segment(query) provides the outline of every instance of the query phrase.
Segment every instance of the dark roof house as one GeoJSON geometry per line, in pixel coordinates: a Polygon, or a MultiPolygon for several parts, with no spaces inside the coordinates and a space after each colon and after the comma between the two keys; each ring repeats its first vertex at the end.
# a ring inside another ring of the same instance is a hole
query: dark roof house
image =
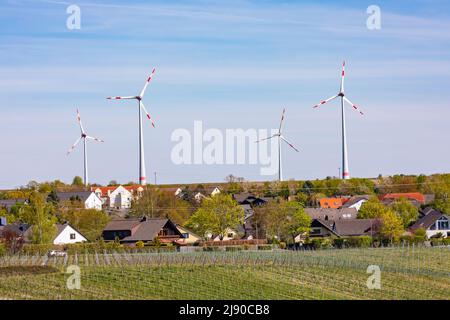
{"type": "Polygon", "coordinates": [[[360,236],[374,236],[378,234],[381,224],[380,220],[376,219],[345,219],[334,221],[318,219],[313,219],[311,226],[311,231],[310,236],[335,236],[339,237],[360,236]]]}
{"type": "Polygon", "coordinates": [[[104,229],[102,235],[104,240],[109,241],[114,241],[117,237],[121,243],[134,243],[138,241],[149,242],[154,241],[156,237],[162,242],[175,242],[184,236],[182,234],[177,228],[175,224],[170,219],[152,218],[147,218],[145,217],[141,219],[121,219],[111,220],[104,229]]]}

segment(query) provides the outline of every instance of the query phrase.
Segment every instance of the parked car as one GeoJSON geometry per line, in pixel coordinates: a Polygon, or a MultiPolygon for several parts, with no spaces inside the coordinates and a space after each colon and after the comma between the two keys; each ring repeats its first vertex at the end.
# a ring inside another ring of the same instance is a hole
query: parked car
{"type": "Polygon", "coordinates": [[[63,257],[67,256],[67,253],[64,251],[52,250],[48,252],[48,257],[63,257]]]}

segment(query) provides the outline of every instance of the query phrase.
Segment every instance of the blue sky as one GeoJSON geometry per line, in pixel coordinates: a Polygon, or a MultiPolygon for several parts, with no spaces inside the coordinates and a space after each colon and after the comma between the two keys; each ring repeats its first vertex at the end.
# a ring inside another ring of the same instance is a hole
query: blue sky
{"type": "Polygon", "coordinates": [[[41,181],[59,179],[70,182],[74,175],[82,175],[82,148],[77,149],[68,158],[65,153],[79,134],[74,111],[79,107],[87,133],[103,138],[106,143],[88,145],[90,178],[91,182],[106,183],[113,179],[123,182],[137,181],[137,108],[134,102],[106,101],[108,95],[135,95],[140,91],[146,78],[155,65],[157,72],[144,100],[158,126],[154,129],[149,126],[144,129],[148,181],[152,182],[153,172],[158,172],[158,183],[179,183],[223,180],[229,172],[250,180],[273,180],[276,176],[261,176],[259,165],[173,165],[169,157],[175,143],[169,139],[174,129],[185,128],[192,132],[195,120],[202,120],[205,128],[271,129],[277,127],[282,108],[287,107],[285,133],[302,150],[299,154],[283,148],[284,178],[311,179],[337,175],[340,164],[340,113],[337,101],[315,111],[310,106],[338,92],[340,67],[343,58],[347,61],[346,93],[351,100],[361,106],[365,112],[364,118],[348,109],[347,124],[350,171],[352,176],[361,177],[400,173],[425,174],[450,171],[450,106],[450,4],[446,1],[340,1],[214,1],[35,1],[0,1],[0,110],[2,146],[0,161],[0,188],[16,187],[32,180],[41,181]],[[81,30],[66,29],[67,8],[71,3],[81,7],[81,30]],[[381,9],[381,30],[368,30],[366,7],[376,3],[381,9]]]}

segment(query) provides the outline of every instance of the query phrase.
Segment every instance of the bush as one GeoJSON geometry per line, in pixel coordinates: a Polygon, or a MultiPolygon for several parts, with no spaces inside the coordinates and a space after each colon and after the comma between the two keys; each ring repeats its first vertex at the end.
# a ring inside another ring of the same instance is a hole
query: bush
{"type": "Polygon", "coordinates": [[[331,238],[323,237],[325,238],[312,238],[310,241],[311,246],[316,249],[321,249],[332,248],[333,240],[332,242],[331,238]]]}
{"type": "Polygon", "coordinates": [[[443,240],[443,244],[446,245],[450,245],[450,237],[445,238],[443,240]]]}
{"type": "Polygon", "coordinates": [[[286,242],[280,242],[279,244],[279,248],[282,249],[286,249],[287,245],[286,242]]]}
{"type": "Polygon", "coordinates": [[[242,251],[243,249],[243,247],[241,246],[227,246],[226,248],[225,246],[225,251],[242,251]]]}
{"type": "Polygon", "coordinates": [[[0,243],[0,256],[2,256],[6,254],[6,248],[4,244],[2,243],[0,243]]]}
{"type": "Polygon", "coordinates": [[[137,241],[135,245],[136,248],[143,248],[144,246],[144,242],[142,241],[137,241]]]}
{"type": "Polygon", "coordinates": [[[272,246],[270,245],[259,245],[257,246],[258,250],[272,250],[272,246]]]}
{"type": "Polygon", "coordinates": [[[203,251],[208,252],[214,252],[221,251],[221,248],[217,246],[206,246],[208,247],[203,247],[203,251]]]}
{"type": "Polygon", "coordinates": [[[56,246],[52,244],[27,244],[22,247],[21,253],[27,255],[42,255],[47,254],[49,250],[56,249],[61,249],[61,247],[56,246]]]}
{"type": "Polygon", "coordinates": [[[366,248],[371,246],[372,244],[372,238],[369,236],[353,236],[355,237],[350,237],[346,238],[347,242],[350,248],[351,247],[366,248]]]}

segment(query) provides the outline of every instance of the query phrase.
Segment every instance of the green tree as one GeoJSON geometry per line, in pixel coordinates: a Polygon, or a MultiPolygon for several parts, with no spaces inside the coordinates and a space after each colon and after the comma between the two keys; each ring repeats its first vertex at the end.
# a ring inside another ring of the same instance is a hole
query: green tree
{"type": "Polygon", "coordinates": [[[403,222],[403,225],[405,228],[409,226],[412,222],[416,221],[419,215],[419,212],[417,208],[408,200],[404,198],[400,198],[394,202],[392,206],[392,210],[396,213],[403,222]]]}
{"type": "Polygon", "coordinates": [[[51,243],[56,233],[56,226],[55,226],[57,219],[53,214],[54,208],[51,203],[46,202],[45,196],[35,191],[33,191],[30,196],[28,205],[23,205],[20,209],[20,220],[31,225],[31,239],[32,243],[39,244],[51,243]]]}
{"type": "Polygon", "coordinates": [[[397,241],[400,237],[404,231],[402,219],[391,209],[387,209],[381,216],[381,223],[380,234],[384,237],[388,239],[392,242],[397,241]]]}
{"type": "Polygon", "coordinates": [[[367,201],[362,204],[357,217],[361,219],[369,219],[378,218],[388,209],[374,196],[370,197],[368,201],[367,201]]]}
{"type": "Polygon", "coordinates": [[[71,209],[61,214],[61,219],[69,222],[69,223],[89,240],[92,241],[98,240],[101,236],[103,230],[106,225],[110,219],[108,215],[102,211],[97,210],[93,209],[71,209]]]}
{"type": "Polygon", "coordinates": [[[309,233],[311,219],[305,212],[302,205],[297,202],[291,202],[283,200],[278,201],[270,201],[263,207],[256,209],[258,213],[261,224],[263,224],[263,228],[266,232],[266,236],[270,238],[276,237],[279,240],[288,242],[292,239],[293,240],[299,234],[309,233]]]}
{"type": "Polygon", "coordinates": [[[228,228],[233,229],[244,223],[244,209],[236,203],[230,195],[223,194],[219,194],[213,197],[204,199],[199,208],[189,219],[185,225],[204,237],[208,233],[217,234],[221,240],[226,234],[228,228]]]}
{"type": "Polygon", "coordinates": [[[75,186],[83,186],[84,184],[82,178],[80,176],[76,176],[73,178],[72,185],[75,186]]]}

